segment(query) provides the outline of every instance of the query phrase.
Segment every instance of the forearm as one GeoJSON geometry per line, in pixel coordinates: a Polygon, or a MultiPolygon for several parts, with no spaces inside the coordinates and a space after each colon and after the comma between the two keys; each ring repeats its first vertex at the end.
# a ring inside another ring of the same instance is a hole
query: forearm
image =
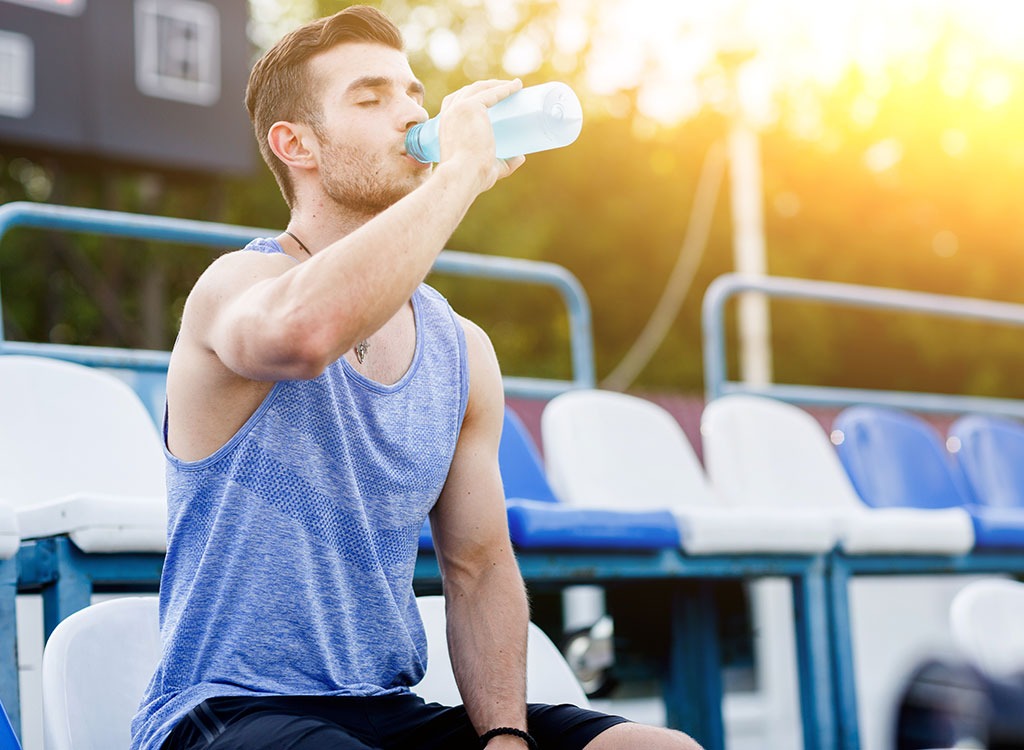
{"type": "Polygon", "coordinates": [[[477,177],[459,163],[440,164],[428,181],[370,221],[325,248],[266,291],[270,297],[265,308],[291,311],[288,320],[298,335],[308,335],[315,330],[326,362],[333,361],[357,341],[370,335],[391,318],[428,274],[434,262],[479,192],[477,177]]]}
{"type": "Polygon", "coordinates": [[[480,574],[448,574],[445,579],[445,590],[448,612],[448,631],[449,647],[456,679],[469,717],[479,735],[495,727],[508,726],[526,730],[526,649],[529,615],[525,589],[512,553],[508,551],[501,560],[482,566],[480,574]]]}

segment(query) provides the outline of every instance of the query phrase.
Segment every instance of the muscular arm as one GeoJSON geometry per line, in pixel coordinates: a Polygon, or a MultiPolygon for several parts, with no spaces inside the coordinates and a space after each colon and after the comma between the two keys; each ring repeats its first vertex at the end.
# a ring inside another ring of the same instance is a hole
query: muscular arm
{"type": "Polygon", "coordinates": [[[199,322],[194,329],[198,346],[209,350],[232,372],[247,379],[266,381],[314,377],[360,340],[375,332],[405,304],[476,197],[519,166],[523,159],[495,160],[493,135],[485,110],[521,86],[519,82],[486,81],[474,84],[447,98],[442,110],[443,160],[423,185],[353,232],[336,241],[299,266],[284,259],[253,259],[250,254],[230,255],[212,267],[197,286],[185,315],[199,322]]]}
{"type": "MultiPolygon", "coordinates": [[[[526,594],[509,539],[503,492],[497,458],[505,404],[497,361],[486,335],[472,324],[466,324],[470,371],[470,399],[449,479],[430,518],[443,579],[447,610],[449,648],[455,675],[468,715],[479,735],[499,725],[525,729],[526,647],[529,614],[526,594]]],[[[502,735],[489,743],[489,749],[522,747],[522,740],[502,735]]]]}

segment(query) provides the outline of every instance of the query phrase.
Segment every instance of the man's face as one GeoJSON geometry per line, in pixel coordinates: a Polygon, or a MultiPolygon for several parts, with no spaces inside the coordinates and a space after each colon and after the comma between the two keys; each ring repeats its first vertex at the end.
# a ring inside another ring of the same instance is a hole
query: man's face
{"type": "Polygon", "coordinates": [[[341,207],[363,214],[376,215],[423,183],[431,169],[405,154],[405,133],[411,125],[427,119],[423,104],[423,86],[414,76],[404,53],[381,44],[354,42],[344,43],[313,58],[310,62],[314,80],[318,81],[321,111],[318,161],[322,186],[326,194],[341,207]]]}

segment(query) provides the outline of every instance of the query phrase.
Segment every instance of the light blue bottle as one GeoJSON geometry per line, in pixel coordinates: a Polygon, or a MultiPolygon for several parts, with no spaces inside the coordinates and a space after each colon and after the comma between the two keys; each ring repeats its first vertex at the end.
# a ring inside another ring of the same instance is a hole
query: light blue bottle
{"type": "MultiPolygon", "coordinates": [[[[582,129],[582,108],[578,98],[570,87],[559,81],[524,88],[489,108],[488,113],[494,130],[497,158],[507,158],[562,147],[575,141],[582,129]]],[[[440,161],[439,134],[439,117],[434,117],[426,122],[416,125],[407,132],[406,149],[408,154],[423,163],[440,161]]]]}

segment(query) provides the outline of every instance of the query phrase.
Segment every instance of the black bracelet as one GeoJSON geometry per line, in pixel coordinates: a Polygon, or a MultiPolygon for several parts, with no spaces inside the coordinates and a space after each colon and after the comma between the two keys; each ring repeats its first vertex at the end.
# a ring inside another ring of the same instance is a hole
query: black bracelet
{"type": "Polygon", "coordinates": [[[529,750],[539,750],[538,745],[531,735],[524,731],[513,727],[498,727],[488,731],[484,734],[480,736],[479,748],[485,748],[489,741],[495,737],[501,735],[511,735],[523,739],[527,744],[529,750]]]}

